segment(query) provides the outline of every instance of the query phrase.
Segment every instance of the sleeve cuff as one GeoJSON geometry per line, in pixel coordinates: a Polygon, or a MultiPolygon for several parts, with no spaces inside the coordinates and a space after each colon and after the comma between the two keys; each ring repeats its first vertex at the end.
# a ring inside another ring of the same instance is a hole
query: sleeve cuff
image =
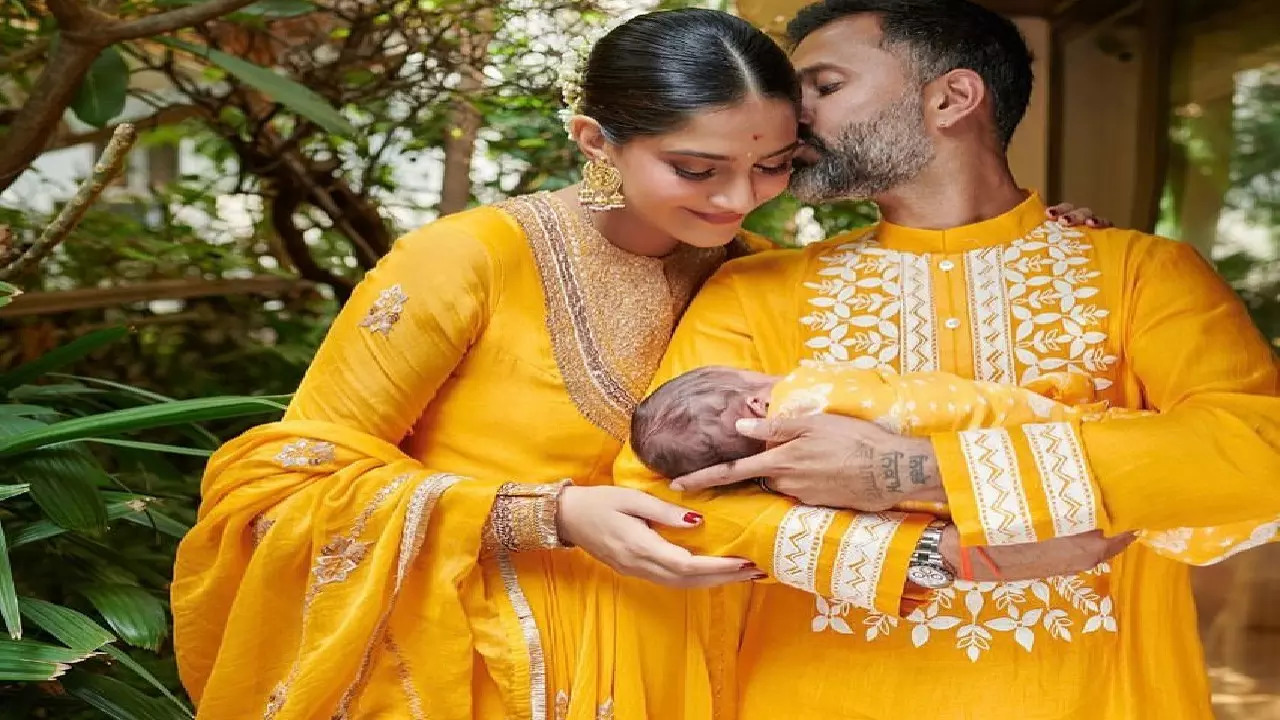
{"type": "Polygon", "coordinates": [[[925,528],[934,517],[925,514],[840,512],[829,508],[798,505],[791,508],[781,522],[776,537],[771,575],[779,582],[803,591],[824,596],[861,608],[896,615],[900,613],[909,559],[925,528]]]}
{"type": "Polygon", "coordinates": [[[904,604],[904,600],[910,600],[906,597],[907,571],[911,557],[928,525],[937,518],[931,515],[912,514],[905,517],[899,525],[894,535],[885,557],[884,565],[877,588],[874,609],[881,613],[891,615],[904,615],[909,613],[909,603],[904,604]]]}
{"type": "Polygon", "coordinates": [[[1026,424],[1012,429],[986,429],[934,435],[932,441],[951,513],[963,545],[1011,545],[1079,534],[1106,526],[1099,491],[1086,462],[1079,433],[1071,422],[1026,424]]]}

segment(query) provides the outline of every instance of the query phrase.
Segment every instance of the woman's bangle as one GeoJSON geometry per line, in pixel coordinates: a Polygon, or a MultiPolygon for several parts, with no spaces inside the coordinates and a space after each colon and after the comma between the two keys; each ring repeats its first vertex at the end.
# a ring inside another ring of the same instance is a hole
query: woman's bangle
{"type": "Polygon", "coordinates": [[[534,484],[508,483],[500,486],[490,517],[490,525],[493,539],[500,546],[511,552],[568,547],[560,538],[557,527],[557,516],[560,492],[573,481],[566,479],[552,483],[534,484]]]}

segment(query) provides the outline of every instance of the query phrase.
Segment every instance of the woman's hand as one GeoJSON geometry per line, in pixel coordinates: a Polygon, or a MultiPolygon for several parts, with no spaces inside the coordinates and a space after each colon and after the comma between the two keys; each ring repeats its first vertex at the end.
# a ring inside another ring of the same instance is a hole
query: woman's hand
{"type": "Polygon", "coordinates": [[[1046,212],[1049,218],[1058,221],[1067,226],[1075,226],[1084,225],[1090,228],[1099,229],[1104,229],[1112,227],[1112,223],[1108,220],[1097,216],[1091,209],[1086,207],[1078,208],[1069,203],[1059,203],[1048,208],[1046,212]]]}
{"type": "Polygon", "coordinates": [[[651,522],[677,528],[693,528],[703,521],[699,514],[658,499],[639,490],[608,486],[568,486],[561,492],[557,516],[558,529],[562,540],[577,546],[621,574],[641,578],[665,585],[683,588],[707,587],[762,578],[765,574],[745,559],[698,556],[666,540],[650,527],[651,522]]]}

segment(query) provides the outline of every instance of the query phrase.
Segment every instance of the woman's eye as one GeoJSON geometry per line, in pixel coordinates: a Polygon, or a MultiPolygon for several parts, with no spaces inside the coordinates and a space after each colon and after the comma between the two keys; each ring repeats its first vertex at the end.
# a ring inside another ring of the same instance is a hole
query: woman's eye
{"type": "Polygon", "coordinates": [[[711,178],[714,174],[714,169],[710,169],[703,171],[693,171],[679,166],[673,165],[673,169],[680,177],[691,180],[705,180],[711,178]]]}
{"type": "Polygon", "coordinates": [[[791,172],[792,168],[792,162],[789,160],[778,165],[764,166],[757,166],[759,170],[768,175],[779,175],[791,172]]]}

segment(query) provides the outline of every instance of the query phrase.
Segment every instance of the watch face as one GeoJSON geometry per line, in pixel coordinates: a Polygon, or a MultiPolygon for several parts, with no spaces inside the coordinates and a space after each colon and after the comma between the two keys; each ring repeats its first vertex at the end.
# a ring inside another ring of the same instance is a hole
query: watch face
{"type": "Polygon", "coordinates": [[[908,568],[908,579],[921,587],[932,590],[943,589],[949,587],[953,584],[953,579],[950,574],[941,569],[926,565],[913,565],[908,568]]]}

